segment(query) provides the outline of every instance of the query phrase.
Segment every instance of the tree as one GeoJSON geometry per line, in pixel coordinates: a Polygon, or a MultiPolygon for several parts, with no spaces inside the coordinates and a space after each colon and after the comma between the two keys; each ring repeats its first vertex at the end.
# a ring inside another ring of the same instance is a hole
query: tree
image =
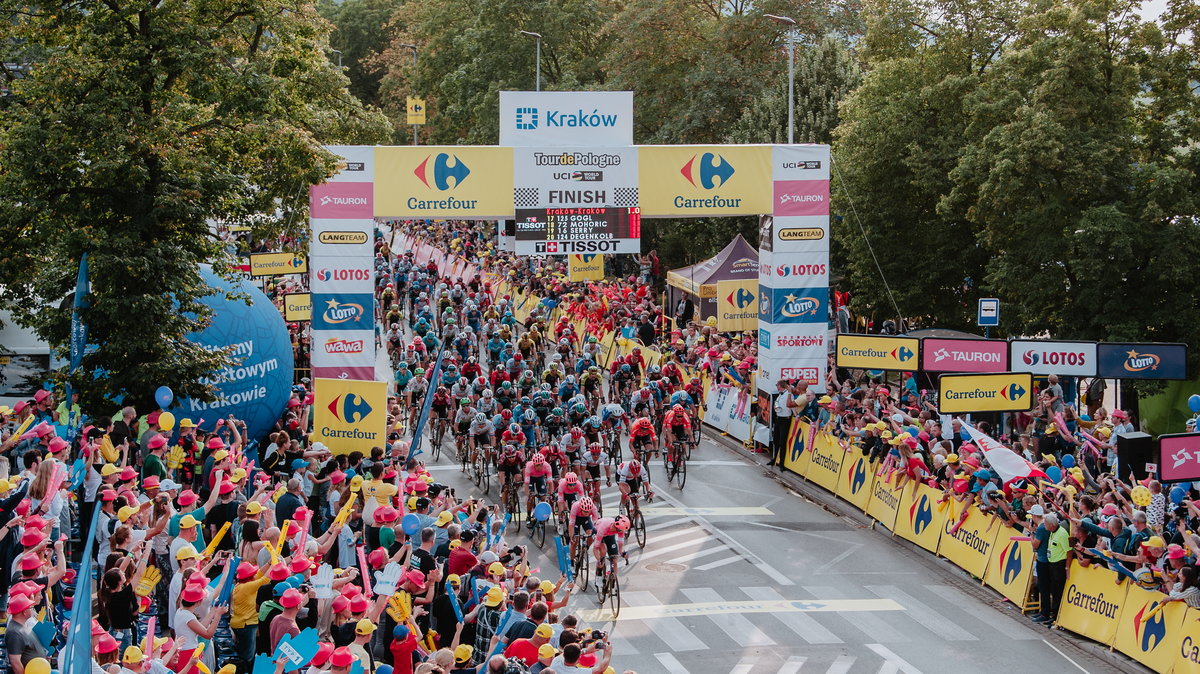
{"type": "Polygon", "coordinates": [[[333,173],[336,159],[320,147],[325,142],[376,142],[389,133],[385,118],[366,109],[346,91],[346,80],[325,58],[327,25],[307,4],[277,0],[221,0],[200,4],[139,0],[106,0],[84,10],[71,3],[53,0],[0,0],[18,39],[44,48],[49,56],[13,85],[13,103],[0,113],[0,231],[7,245],[0,259],[0,301],[43,338],[60,348],[67,342],[71,293],[80,256],[89,252],[92,286],[85,318],[95,347],[71,381],[89,409],[101,410],[113,400],[148,401],[157,386],[168,383],[179,395],[207,399],[211,391],[199,381],[229,360],[226,354],[209,352],[185,338],[206,324],[207,311],[196,300],[210,292],[197,271],[203,262],[227,271],[229,260],[209,228],[212,221],[252,225],[255,239],[285,235],[299,241],[307,232],[307,188],[333,173]]]}
{"type": "MultiPolygon", "coordinates": [[[[345,0],[339,3],[327,0],[319,5],[320,13],[335,25],[329,39],[331,50],[341,51],[340,60],[350,81],[349,91],[365,104],[380,105],[380,87],[383,73],[374,61],[387,47],[390,41],[390,21],[402,4],[402,0],[345,0]]],[[[331,53],[331,61],[339,63],[338,55],[331,53]]]]}

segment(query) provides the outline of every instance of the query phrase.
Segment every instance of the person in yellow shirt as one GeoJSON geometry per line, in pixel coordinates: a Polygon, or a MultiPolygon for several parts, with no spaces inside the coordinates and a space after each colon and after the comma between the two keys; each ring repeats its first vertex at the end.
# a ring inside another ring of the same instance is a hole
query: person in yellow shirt
{"type": "Polygon", "coordinates": [[[374,518],[374,513],[377,508],[391,505],[392,498],[397,494],[398,488],[392,483],[384,482],[381,478],[384,466],[376,462],[368,469],[372,479],[362,484],[363,502],[363,518],[366,525],[365,530],[365,537],[367,549],[372,550],[380,546],[379,535],[381,528],[374,518]]]}
{"type": "Polygon", "coordinates": [[[252,563],[243,561],[236,570],[236,582],[231,594],[231,610],[229,624],[234,636],[237,658],[246,663],[253,662],[255,656],[256,636],[259,623],[259,609],[257,597],[259,589],[270,581],[265,569],[260,569],[252,563]]]}

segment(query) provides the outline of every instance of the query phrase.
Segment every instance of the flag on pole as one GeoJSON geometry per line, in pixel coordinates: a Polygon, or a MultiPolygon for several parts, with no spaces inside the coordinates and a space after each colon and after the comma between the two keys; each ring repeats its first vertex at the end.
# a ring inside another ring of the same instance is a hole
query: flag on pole
{"type": "MultiPolygon", "coordinates": [[[[88,328],[81,315],[81,310],[88,306],[87,297],[90,291],[88,256],[86,252],[81,255],[77,276],[69,339],[69,374],[74,374],[79,367],[86,347],[88,328]]],[[[73,393],[69,378],[66,387],[65,404],[68,415],[65,423],[68,441],[73,441],[83,420],[76,419],[72,402],[73,393]]]]}
{"type": "MultiPolygon", "coordinates": [[[[91,671],[92,664],[92,637],[91,633],[92,615],[92,581],[94,548],[96,536],[88,536],[77,577],[73,603],[70,618],[70,625],[60,663],[60,671],[73,672],[82,672],[91,671]]],[[[95,532],[100,508],[95,508],[92,514],[91,523],[87,530],[95,532]]]]}
{"type": "Polygon", "coordinates": [[[1026,459],[998,441],[983,433],[970,424],[963,422],[962,426],[969,434],[972,440],[981,450],[985,458],[992,468],[1005,484],[1018,479],[1038,479],[1051,480],[1048,476],[1026,459]]]}
{"type": "Polygon", "coordinates": [[[429,377],[429,383],[421,411],[413,430],[412,440],[407,458],[410,459],[419,454],[424,426],[430,413],[432,400],[440,378],[443,359],[446,352],[443,348],[439,353],[429,377]]]}

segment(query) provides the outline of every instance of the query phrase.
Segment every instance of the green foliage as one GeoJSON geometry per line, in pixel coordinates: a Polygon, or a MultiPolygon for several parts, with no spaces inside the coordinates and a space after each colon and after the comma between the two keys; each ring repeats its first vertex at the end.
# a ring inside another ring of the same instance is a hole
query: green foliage
{"type": "Polygon", "coordinates": [[[334,29],[329,38],[330,60],[337,65],[339,58],[332,50],[341,51],[340,59],[350,83],[348,88],[352,94],[365,103],[372,105],[380,105],[380,86],[383,73],[374,60],[389,44],[391,35],[390,24],[392,18],[403,3],[399,0],[345,0],[337,4],[331,0],[326,0],[318,6],[321,15],[333,23],[334,29]]]}
{"type": "Polygon", "coordinates": [[[377,142],[387,137],[387,122],[347,93],[345,79],[324,56],[327,25],[308,5],[282,0],[212,0],[197,4],[168,0],[107,0],[84,11],[66,2],[0,0],[13,25],[12,38],[50,55],[12,85],[13,96],[0,115],[0,234],[7,243],[0,259],[0,301],[52,345],[66,344],[71,294],[80,255],[90,253],[92,292],[85,316],[95,348],[72,381],[88,408],[102,410],[105,402],[121,395],[132,401],[148,400],[157,385],[168,384],[180,395],[205,398],[209,391],[198,381],[228,359],[187,342],[186,336],[205,325],[206,312],[196,299],[208,293],[197,266],[207,262],[226,272],[228,260],[209,223],[251,224],[255,238],[287,235],[300,242],[307,231],[307,189],[334,172],[335,158],[320,147],[325,142],[377,142]]]}

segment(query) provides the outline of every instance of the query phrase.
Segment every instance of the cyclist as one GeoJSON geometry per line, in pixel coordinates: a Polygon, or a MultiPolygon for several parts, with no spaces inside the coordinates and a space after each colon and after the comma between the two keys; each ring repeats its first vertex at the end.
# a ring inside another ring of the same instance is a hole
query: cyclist
{"type": "Polygon", "coordinates": [[[557,505],[559,510],[569,507],[573,507],[576,501],[585,496],[584,487],[578,476],[575,472],[568,472],[560,482],[557,489],[557,505]]]}
{"type": "Polygon", "coordinates": [[[577,541],[582,530],[594,534],[594,528],[592,519],[596,512],[596,508],[593,499],[587,496],[582,496],[570,506],[568,534],[570,542],[570,555],[571,559],[575,558],[577,547],[577,541]]]}
{"type": "Polygon", "coordinates": [[[650,410],[654,400],[653,394],[648,386],[639,389],[633,392],[630,397],[630,405],[632,413],[637,416],[641,416],[645,412],[650,410]]]}
{"type": "Polygon", "coordinates": [[[642,483],[645,484],[647,502],[653,498],[653,492],[650,487],[649,470],[636,458],[621,464],[617,469],[618,486],[622,494],[620,504],[624,506],[628,506],[631,495],[637,494],[642,483]]]}
{"type": "Polygon", "coordinates": [[[658,439],[652,423],[648,417],[639,417],[630,425],[630,437],[629,448],[636,458],[639,449],[649,444],[650,449],[647,453],[652,452],[656,457],[658,452],[658,439]]]}
{"type": "Polygon", "coordinates": [[[601,429],[605,431],[614,431],[618,432],[625,427],[627,420],[625,409],[621,405],[613,403],[608,403],[603,406],[600,411],[600,417],[601,429]]]}
{"type": "Polygon", "coordinates": [[[562,383],[558,388],[558,397],[559,401],[564,403],[575,396],[578,392],[574,375],[567,375],[562,383]]]}
{"type": "Polygon", "coordinates": [[[626,359],[627,363],[631,365],[633,374],[636,378],[640,378],[642,373],[645,368],[645,361],[642,355],[639,347],[634,347],[626,359]]]}
{"type": "Polygon", "coordinates": [[[672,447],[675,441],[687,443],[690,439],[691,418],[682,404],[675,404],[666,414],[663,419],[664,447],[672,447]]]}
{"type": "Polygon", "coordinates": [[[598,362],[601,351],[601,347],[596,336],[589,336],[586,343],[582,346],[581,351],[584,356],[594,362],[598,362]]]}
{"type": "Polygon", "coordinates": [[[535,502],[544,501],[547,494],[548,484],[551,474],[551,468],[542,453],[533,453],[530,461],[525,465],[524,480],[527,498],[527,517],[531,518],[535,502]]]}
{"type": "Polygon", "coordinates": [[[472,451],[471,460],[474,461],[476,457],[475,452],[481,448],[486,449],[491,447],[494,428],[486,413],[481,411],[476,413],[471,422],[468,431],[472,441],[471,445],[472,451]]]}
{"type": "Polygon", "coordinates": [[[592,493],[599,495],[598,483],[600,479],[601,466],[605,475],[606,486],[612,486],[611,466],[608,455],[600,443],[592,443],[583,457],[583,465],[589,473],[589,482],[596,483],[592,493]]]}
{"type": "Polygon", "coordinates": [[[425,370],[422,368],[418,368],[414,371],[414,375],[406,387],[407,401],[409,408],[409,428],[415,428],[415,423],[421,411],[425,394],[428,388],[428,383],[425,377],[425,370]]]}
{"type": "Polygon", "coordinates": [[[579,382],[588,402],[589,408],[594,408],[599,402],[601,398],[602,388],[602,376],[598,367],[594,365],[590,365],[580,377],[579,382]]]}
{"type": "Polygon", "coordinates": [[[520,448],[514,445],[503,445],[503,449],[496,459],[496,463],[501,494],[503,494],[505,487],[509,480],[519,479],[525,465],[525,457],[520,448]]]}
{"type": "Polygon", "coordinates": [[[443,434],[448,423],[451,400],[447,387],[443,385],[437,388],[433,396],[431,408],[436,418],[437,427],[443,434]]]}
{"type": "Polygon", "coordinates": [[[456,446],[461,450],[465,443],[465,439],[469,436],[472,423],[477,413],[469,398],[464,398],[459,399],[459,405],[454,418],[454,433],[456,440],[456,446]]]}
{"type": "Polygon", "coordinates": [[[507,445],[511,444],[523,448],[527,447],[527,438],[523,432],[520,425],[514,420],[502,434],[500,441],[502,445],[507,445]]]}
{"type": "Polygon", "coordinates": [[[465,376],[460,376],[453,384],[450,389],[450,396],[454,399],[460,400],[474,395],[474,391],[469,379],[465,376]]]}
{"type": "Polygon", "coordinates": [[[622,515],[615,518],[602,518],[594,523],[596,542],[593,548],[593,553],[596,560],[596,589],[601,588],[602,578],[605,574],[603,563],[607,555],[612,573],[616,573],[616,559],[619,554],[628,561],[624,548],[624,535],[629,529],[631,523],[627,517],[622,515]]]}
{"type": "Polygon", "coordinates": [[[610,401],[617,403],[622,402],[623,396],[630,394],[633,390],[633,378],[632,367],[627,363],[621,363],[611,377],[610,392],[610,401]]]}

